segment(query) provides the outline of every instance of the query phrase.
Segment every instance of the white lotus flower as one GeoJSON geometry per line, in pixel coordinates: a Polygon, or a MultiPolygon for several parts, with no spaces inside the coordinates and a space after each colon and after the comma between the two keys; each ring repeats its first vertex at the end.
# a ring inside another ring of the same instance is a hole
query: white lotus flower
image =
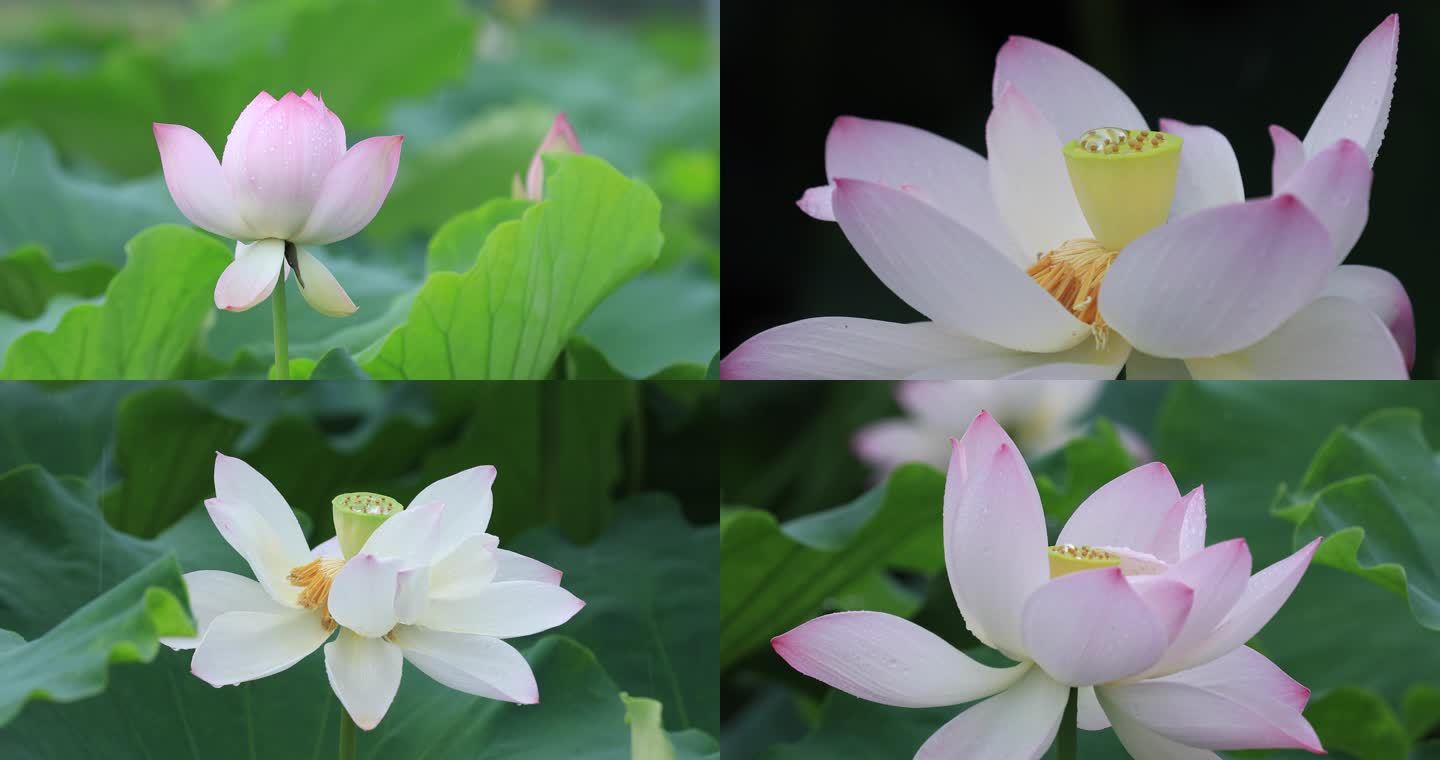
{"type": "Polygon", "coordinates": [[[249,562],[256,580],[224,571],[202,570],[185,574],[198,636],[163,640],[175,649],[195,648],[191,672],[215,687],[238,684],[284,671],[324,644],[326,668],[332,688],[357,726],[372,730],[386,714],[398,690],[404,659],[445,686],[482,697],[524,704],[539,702],[538,686],[525,658],[502,639],[534,634],[567,622],[585,603],[559,586],[562,573],[533,559],[498,548],[498,539],[485,533],[492,510],[493,466],[475,467],[429,485],[405,509],[388,497],[368,493],[344,494],[334,501],[338,536],[310,549],[289,505],[269,481],[243,461],[218,453],[215,468],[216,496],[205,505],[220,534],[249,562]]]}

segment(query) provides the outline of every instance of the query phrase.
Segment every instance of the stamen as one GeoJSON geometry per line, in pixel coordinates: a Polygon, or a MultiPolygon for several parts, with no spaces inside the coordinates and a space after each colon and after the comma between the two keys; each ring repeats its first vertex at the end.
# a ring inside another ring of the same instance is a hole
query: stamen
{"type": "Polygon", "coordinates": [[[1073,572],[1108,567],[1118,567],[1121,563],[1121,557],[1115,553],[1102,549],[1082,545],[1062,544],[1048,548],[1051,575],[1053,579],[1073,572]]]}
{"type": "Polygon", "coordinates": [[[328,598],[334,577],[345,564],[345,560],[322,558],[294,568],[286,578],[291,584],[302,589],[298,599],[300,605],[308,609],[320,609],[322,616],[322,623],[328,632],[337,626],[328,611],[328,598]]]}
{"type": "Polygon", "coordinates": [[[1104,347],[1108,337],[1108,327],[1099,312],[1098,293],[1106,272],[1119,253],[1105,248],[1093,239],[1068,240],[1058,248],[1044,254],[1026,272],[1079,319],[1091,327],[1098,346],[1104,347]]]}

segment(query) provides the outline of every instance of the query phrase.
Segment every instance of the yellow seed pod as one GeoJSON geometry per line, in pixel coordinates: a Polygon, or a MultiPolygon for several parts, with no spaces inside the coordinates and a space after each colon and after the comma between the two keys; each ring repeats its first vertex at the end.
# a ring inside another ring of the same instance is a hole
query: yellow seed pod
{"type": "Polygon", "coordinates": [[[1096,240],[1107,249],[1119,250],[1139,236],[1164,223],[1172,206],[1183,139],[1175,135],[1151,130],[1129,130],[1108,127],[1089,130],[1062,148],[1075,196],[1096,240]]]}

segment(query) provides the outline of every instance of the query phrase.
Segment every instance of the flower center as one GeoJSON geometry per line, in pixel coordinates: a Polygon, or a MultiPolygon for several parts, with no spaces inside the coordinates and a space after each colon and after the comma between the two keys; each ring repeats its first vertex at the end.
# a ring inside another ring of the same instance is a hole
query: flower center
{"type": "Polygon", "coordinates": [[[1102,549],[1066,544],[1049,547],[1048,553],[1050,568],[1050,577],[1053,579],[1070,573],[1094,569],[1120,566],[1122,558],[1118,554],[1102,549]]]}
{"type": "Polygon", "coordinates": [[[328,611],[328,598],[334,577],[345,564],[345,560],[321,558],[297,567],[292,570],[286,579],[292,584],[302,589],[297,602],[307,609],[320,609],[322,616],[322,623],[328,632],[337,626],[328,611]]]}
{"type": "Polygon", "coordinates": [[[1178,136],[1156,131],[1104,127],[1090,130],[1063,146],[1062,151],[1076,198],[1096,240],[1105,248],[1118,251],[1144,233],[1164,223],[1172,206],[1183,140],[1178,136]]]}
{"type": "Polygon", "coordinates": [[[1044,254],[1026,271],[1031,277],[1083,322],[1090,325],[1098,343],[1103,347],[1108,333],[1107,326],[1098,311],[1098,292],[1106,272],[1119,251],[1105,248],[1095,239],[1068,240],[1057,248],[1044,254]]]}
{"type": "Polygon", "coordinates": [[[332,500],[332,517],[343,556],[348,559],[358,553],[373,532],[386,520],[403,510],[403,506],[390,497],[366,492],[357,492],[339,495],[332,500]]]}

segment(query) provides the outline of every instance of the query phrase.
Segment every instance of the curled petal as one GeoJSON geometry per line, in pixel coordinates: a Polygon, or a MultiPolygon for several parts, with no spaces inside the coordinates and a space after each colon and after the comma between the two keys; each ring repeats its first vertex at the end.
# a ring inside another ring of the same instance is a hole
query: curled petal
{"type": "Polygon", "coordinates": [[[350,148],[324,178],[312,211],[299,234],[292,239],[298,243],[323,245],[350,237],[365,227],[377,214],[393,184],[399,164],[403,136],[386,136],[367,139],[350,148]]]}
{"type": "Polygon", "coordinates": [[[1398,14],[1391,14],[1361,42],[1310,127],[1304,140],[1305,154],[1313,156],[1342,138],[1352,140],[1363,147],[1372,166],[1378,154],[1387,124],[1395,80],[1399,30],[1398,14]]]}
{"type": "Polygon", "coordinates": [[[1057,538],[1059,544],[1120,547],[1144,552],[1151,547],[1168,509],[1181,497],[1172,475],[1163,463],[1153,462],[1136,468],[1114,479],[1096,491],[1075,510],[1057,538]]]}
{"type": "Polygon", "coordinates": [[[1068,689],[1052,680],[1039,668],[1030,668],[1025,677],[1012,687],[966,710],[930,737],[916,754],[915,760],[951,760],[958,757],[973,760],[1036,760],[1042,756],[1055,738],[1068,696],[1068,689]]]}
{"type": "Polygon", "coordinates": [[[1152,546],[1151,553],[1168,564],[1174,564],[1190,557],[1204,548],[1207,520],[1203,487],[1197,487],[1179,500],[1166,512],[1152,546]]]}
{"type": "Polygon", "coordinates": [[[839,690],[873,702],[902,707],[931,707],[959,704],[987,697],[1011,686],[1031,667],[1027,664],[1002,669],[982,665],[920,626],[898,617],[880,612],[839,612],[816,618],[772,639],[773,648],[792,668],[839,690]]]}
{"type": "Polygon", "coordinates": [[[320,615],[311,610],[294,609],[275,614],[243,611],[222,614],[211,622],[192,659],[191,671],[198,677],[215,687],[237,684],[261,678],[286,670],[322,645],[332,632],[322,624],[320,615]]]}
{"type": "Polygon", "coordinates": [[[585,604],[568,591],[556,585],[534,581],[506,581],[490,583],[473,595],[458,599],[431,599],[425,612],[416,624],[433,629],[501,638],[510,638],[529,635],[555,627],[567,621],[582,609],[585,604]]]}
{"type": "Polygon", "coordinates": [[[220,236],[238,240],[252,240],[256,237],[240,215],[213,151],[199,134],[185,126],[155,123],[153,127],[167,187],[179,210],[195,225],[220,236]]]}
{"type": "Polygon", "coordinates": [[[944,496],[945,562],[952,589],[968,627],[981,641],[1017,660],[1026,651],[1021,636],[1021,610],[1025,600],[1048,580],[1047,535],[1038,491],[1023,459],[1014,447],[1004,443],[980,466],[967,465],[965,452],[957,441],[952,454],[944,496]]]}
{"type": "Polygon", "coordinates": [[[388,710],[399,688],[403,667],[401,648],[387,639],[362,637],[342,628],[337,640],[325,645],[325,665],[331,686],[347,712],[359,728],[369,731],[375,728],[388,710]]]}
{"type": "Polygon", "coordinates": [[[1349,140],[1341,140],[1310,159],[1292,175],[1282,189],[1298,196],[1326,226],[1335,250],[1337,264],[1345,259],[1360,237],[1368,218],[1369,199],[1373,176],[1365,154],[1357,144],[1349,140]]]}
{"type": "Polygon", "coordinates": [[[266,237],[251,244],[237,243],[235,260],[226,268],[217,282],[214,294],[216,306],[224,310],[237,312],[251,309],[270,296],[279,281],[284,265],[284,241],[266,237]]]}
{"type": "Polygon", "coordinates": [[[539,700],[538,684],[526,660],[514,647],[496,638],[431,630],[419,627],[403,625],[396,627],[391,639],[402,649],[405,659],[439,683],[462,692],[489,698],[521,704],[536,704],[539,700]]]}
{"type": "Polygon", "coordinates": [[[397,560],[384,560],[370,554],[362,553],[348,560],[333,580],[328,600],[329,612],[337,623],[363,636],[378,637],[389,632],[398,622],[396,599],[401,562],[397,560]]]}
{"type": "Polygon", "coordinates": [[[1257,573],[1249,579],[1243,592],[1220,624],[1190,654],[1185,663],[1187,667],[1206,663],[1235,649],[1258,633],[1290,596],[1301,579],[1321,541],[1317,538],[1288,557],[1257,573]]]}
{"type": "Polygon", "coordinates": [[[329,270],[319,260],[303,247],[296,247],[297,280],[302,296],[315,310],[327,316],[342,317],[355,313],[358,309],[346,292],[329,270]]]}
{"type": "Polygon", "coordinates": [[[1408,378],[1407,361],[1393,333],[1369,308],[1348,298],[1326,296],[1315,300],[1261,341],[1236,352],[1207,359],[1187,359],[1186,364],[1194,379],[1325,380],[1395,380],[1408,378]]]}
{"type": "Polygon", "coordinates": [[[1218,131],[1209,127],[1191,125],[1168,119],[1161,119],[1160,126],[1163,131],[1179,135],[1184,141],[1170,219],[1178,219],[1190,213],[1215,206],[1241,202],[1245,199],[1242,180],[1236,156],[1228,140],[1218,131]]]}
{"type": "Polygon", "coordinates": [[[1279,125],[1271,125],[1269,131],[1272,141],[1274,154],[1272,165],[1272,194],[1278,194],[1294,174],[1306,162],[1305,149],[1299,138],[1279,125]]]}
{"type": "Polygon", "coordinates": [[[1335,296],[1348,299],[1364,305],[1389,328],[1403,356],[1406,368],[1413,368],[1415,356],[1415,328],[1413,307],[1404,287],[1393,274],[1374,267],[1351,265],[1337,267],[1330,277],[1321,296],[1335,296]]]}
{"type": "MultiPolygon", "coordinates": [[[[1023,615],[1024,650],[1052,679],[1070,686],[1086,686],[1113,681],[1142,672],[1159,660],[1168,645],[1167,631],[1148,603],[1137,594],[1118,567],[1070,573],[1048,581],[1025,600],[1023,615]]],[[[1168,611],[1188,606],[1189,590],[1180,584],[1152,585],[1150,592],[1168,598],[1156,604],[1168,611]]]]}
{"type": "Polygon", "coordinates": [[[184,579],[195,623],[196,635],[192,637],[162,637],[160,641],[173,649],[194,649],[203,638],[210,624],[220,615],[230,612],[243,611],[276,614],[288,613],[292,610],[274,601],[259,583],[249,578],[231,573],[211,570],[203,570],[185,573],[184,579]]]}
{"type": "Polygon", "coordinates": [[[1208,357],[1240,350],[1263,339],[1317,296],[1334,265],[1333,249],[1326,228],[1296,196],[1284,195],[1202,210],[1145,234],[1124,249],[1110,268],[1100,291],[1100,312],[1107,322],[1137,349],[1156,356],[1172,358],[1208,357]]]}
{"type": "Polygon", "coordinates": [[[316,203],[317,197],[328,174],[345,153],[342,135],[335,134],[327,112],[291,92],[287,94],[253,121],[245,138],[244,152],[223,166],[231,188],[240,204],[241,214],[261,236],[295,241],[316,203]]]}
{"type": "Polygon", "coordinates": [[[998,51],[993,82],[993,97],[998,104],[1007,82],[1017,86],[1027,94],[1065,141],[1077,138],[1087,130],[1104,126],[1143,130],[1147,125],[1142,115],[1121,89],[1096,69],[1062,49],[1027,37],[1013,36],[998,51]]]}

